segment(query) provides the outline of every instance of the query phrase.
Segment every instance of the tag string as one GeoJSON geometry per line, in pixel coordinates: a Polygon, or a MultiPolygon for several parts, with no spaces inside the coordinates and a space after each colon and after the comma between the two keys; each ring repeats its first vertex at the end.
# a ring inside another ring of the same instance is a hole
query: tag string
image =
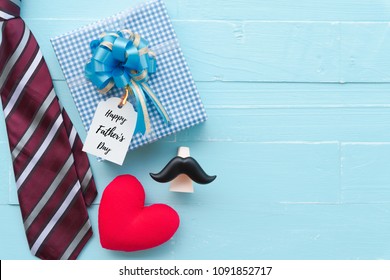
{"type": "Polygon", "coordinates": [[[128,86],[126,86],[125,89],[125,93],[122,95],[121,100],[118,106],[121,108],[121,107],[125,106],[125,105],[127,102],[129,94],[129,92],[132,93],[132,89],[128,86]]]}

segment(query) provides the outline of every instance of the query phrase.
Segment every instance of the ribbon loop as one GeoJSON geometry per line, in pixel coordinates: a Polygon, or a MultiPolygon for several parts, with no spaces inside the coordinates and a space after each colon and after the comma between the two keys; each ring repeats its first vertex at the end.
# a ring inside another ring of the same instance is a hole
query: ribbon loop
{"type": "Polygon", "coordinates": [[[126,58],[126,51],[128,46],[133,44],[131,42],[131,41],[121,37],[119,37],[114,41],[112,51],[113,57],[117,60],[121,62],[125,62],[126,58]]]}
{"type": "Polygon", "coordinates": [[[143,134],[150,132],[150,119],[147,107],[146,96],[148,97],[165,123],[170,123],[168,114],[157,97],[152,91],[147,83],[150,74],[155,73],[157,65],[155,53],[148,49],[149,42],[138,34],[132,32],[129,30],[125,29],[115,32],[106,32],[101,34],[99,39],[91,41],[90,46],[92,54],[91,60],[85,67],[85,76],[98,88],[101,93],[106,93],[114,86],[128,90],[134,94],[136,103],[135,105],[138,115],[136,131],[143,134]]]}
{"type": "Polygon", "coordinates": [[[141,70],[141,66],[138,53],[138,49],[133,45],[130,46],[130,47],[126,49],[126,57],[127,57],[126,61],[123,66],[129,69],[129,71],[134,70],[141,70]]]}

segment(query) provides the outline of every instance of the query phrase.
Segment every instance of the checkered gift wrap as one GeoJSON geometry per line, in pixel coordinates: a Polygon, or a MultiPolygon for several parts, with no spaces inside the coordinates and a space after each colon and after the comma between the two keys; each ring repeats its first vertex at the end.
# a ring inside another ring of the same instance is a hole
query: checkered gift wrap
{"type": "Polygon", "coordinates": [[[149,46],[157,55],[157,72],[151,75],[149,82],[150,87],[160,100],[169,115],[171,123],[167,125],[162,120],[153,104],[148,99],[148,110],[150,114],[152,132],[147,135],[138,134],[134,135],[129,148],[134,149],[145,144],[153,142],[161,138],[205,121],[207,117],[205,110],[186,62],[164,4],[161,0],[152,0],[130,10],[102,20],[61,36],[51,39],[51,41],[68,85],[85,127],[88,132],[95,111],[99,102],[108,98],[123,95],[123,90],[114,88],[105,95],[99,94],[96,87],[84,77],[84,68],[87,62],[91,59],[90,42],[98,37],[102,32],[127,29],[139,34],[149,41],[149,46]]]}

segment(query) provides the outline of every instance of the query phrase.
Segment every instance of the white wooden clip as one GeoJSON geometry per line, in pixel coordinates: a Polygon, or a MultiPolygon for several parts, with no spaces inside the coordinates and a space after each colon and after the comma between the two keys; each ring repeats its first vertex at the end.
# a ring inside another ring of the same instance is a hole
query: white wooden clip
{"type": "MultiPolygon", "coordinates": [[[[171,181],[169,190],[173,192],[177,192],[192,193],[194,192],[193,183],[192,181],[187,175],[183,174],[179,174],[176,178],[171,181]]],[[[190,151],[189,147],[179,147],[178,152],[178,156],[183,158],[190,157],[190,151]]]]}

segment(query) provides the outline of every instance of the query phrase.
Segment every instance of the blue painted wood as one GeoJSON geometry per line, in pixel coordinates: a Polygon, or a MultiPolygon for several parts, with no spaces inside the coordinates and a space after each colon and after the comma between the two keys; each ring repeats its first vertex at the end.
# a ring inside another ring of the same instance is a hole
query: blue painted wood
{"type": "MultiPolygon", "coordinates": [[[[321,82],[325,83],[370,82],[390,82],[389,63],[382,59],[387,53],[390,43],[386,36],[389,31],[388,23],[380,23],[318,22],[281,21],[193,21],[177,20],[173,23],[183,50],[196,81],[291,82],[321,82]]],[[[57,61],[49,39],[93,22],[93,19],[80,19],[76,20],[62,19],[34,19],[28,18],[27,22],[32,31],[37,34],[37,39],[41,44],[42,50],[48,62],[54,79],[63,81],[63,75],[57,61]]]]}
{"type": "MultiPolygon", "coordinates": [[[[334,0],[324,1],[296,0],[298,1],[280,0],[269,1],[265,0],[226,1],[220,0],[209,2],[205,6],[205,2],[201,1],[181,0],[177,15],[180,19],[196,19],[241,20],[265,20],[290,21],[294,20],[317,21],[388,21],[390,13],[390,6],[388,1],[375,0],[341,1],[334,0]]],[[[166,1],[169,3],[173,1],[166,1]]]]}
{"type": "MultiPolygon", "coordinates": [[[[80,259],[390,259],[390,176],[390,116],[389,31],[390,1],[371,0],[317,1],[300,0],[291,2],[286,0],[266,1],[251,0],[211,1],[165,0],[166,4],[209,116],[208,122],[129,153],[123,167],[90,158],[100,195],[90,210],[95,235],[81,254],[80,259]],[[177,210],[181,218],[181,227],[171,241],[155,249],[134,253],[122,253],[103,250],[98,242],[97,213],[100,196],[105,187],[115,176],[124,173],[134,174],[143,182],[147,196],[146,203],[167,203],[177,210]],[[168,184],[157,184],[147,174],[157,171],[175,154],[178,146],[189,145],[192,154],[209,173],[218,175],[216,182],[206,186],[195,186],[195,194],[189,195],[168,192],[168,184]]],[[[38,39],[55,81],[55,87],[82,138],[86,135],[49,41],[53,37],[130,7],[144,0],[128,1],[112,0],[110,5],[103,1],[36,0],[23,2],[22,15],[38,39]]],[[[24,234],[16,194],[3,118],[0,113],[0,253],[0,259],[35,259],[30,254],[24,234]]]]}
{"type": "Polygon", "coordinates": [[[344,143],[341,147],[342,176],[341,185],[342,202],[353,203],[373,203],[388,204],[390,201],[390,178],[389,173],[384,171],[390,169],[390,147],[389,143],[363,143],[344,143]]]}
{"type": "Polygon", "coordinates": [[[241,142],[274,141],[364,141],[388,141],[390,134],[390,114],[389,109],[376,109],[370,110],[359,108],[348,108],[324,109],[320,108],[276,109],[237,109],[233,108],[228,110],[222,109],[208,109],[209,119],[207,123],[177,134],[177,139],[181,141],[237,141],[241,142]]]}
{"type": "Polygon", "coordinates": [[[245,109],[249,108],[266,109],[282,109],[305,108],[331,109],[340,108],[372,108],[383,109],[389,107],[390,103],[390,84],[385,83],[377,84],[363,83],[365,84],[334,84],[312,83],[258,83],[236,82],[198,82],[197,87],[207,108],[218,109],[245,109]]]}
{"type": "MultiPolygon", "coordinates": [[[[289,20],[308,21],[312,20],[321,21],[388,21],[390,13],[390,6],[387,1],[379,0],[337,1],[339,0],[320,1],[300,0],[293,1],[285,0],[276,0],[272,1],[262,0],[244,0],[225,1],[221,0],[207,1],[203,0],[199,1],[183,0],[164,0],[170,15],[173,19],[194,20],[269,20],[284,21],[289,20]]],[[[34,2],[26,1],[23,5],[24,9],[22,13],[24,17],[41,18],[62,18],[83,19],[87,17],[93,19],[99,19],[109,14],[115,13],[123,9],[127,9],[137,3],[143,2],[140,0],[132,0],[131,2],[119,0],[111,0],[109,5],[103,1],[86,0],[73,2],[71,4],[65,0],[59,0],[52,2],[45,0],[35,0],[34,2]],[[86,11],[89,11],[86,16],[86,11]]]]}

